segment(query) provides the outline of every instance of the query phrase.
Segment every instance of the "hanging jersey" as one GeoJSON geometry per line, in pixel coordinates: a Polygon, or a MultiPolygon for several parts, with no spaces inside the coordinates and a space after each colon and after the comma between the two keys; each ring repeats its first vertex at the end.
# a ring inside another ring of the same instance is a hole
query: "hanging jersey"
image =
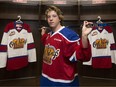
{"type": "Polygon", "coordinates": [[[0,68],[6,67],[8,71],[9,70],[13,70],[22,68],[28,65],[28,62],[35,62],[36,60],[36,52],[33,38],[31,30],[29,26],[30,25],[28,25],[24,23],[20,23],[12,22],[8,24],[7,25],[4,30],[4,32],[1,43],[0,48],[0,68]]]}
{"type": "Polygon", "coordinates": [[[79,37],[75,32],[68,28],[64,27],[63,27],[56,32],[52,34],[51,32],[48,34],[44,34],[42,38],[42,42],[44,43],[45,47],[43,58],[43,65],[42,76],[48,79],[53,82],[68,83],[74,82],[73,81],[75,77],[76,75],[77,77],[77,71],[76,62],[74,61],[81,60],[89,60],[91,55],[90,46],[89,47],[85,49],[81,47],[82,45],[81,41],[80,43],[80,39],[79,37]]]}
{"type": "Polygon", "coordinates": [[[112,29],[109,25],[105,24],[102,24],[97,27],[93,27],[93,29],[91,33],[90,33],[88,37],[89,37],[90,45],[91,43],[92,53],[92,57],[91,61],[87,62],[82,63],[84,64],[87,65],[92,65],[94,69],[95,68],[110,68],[112,67],[112,63],[116,62],[115,61],[115,55],[113,51],[115,48],[115,43],[113,35],[112,29]]]}

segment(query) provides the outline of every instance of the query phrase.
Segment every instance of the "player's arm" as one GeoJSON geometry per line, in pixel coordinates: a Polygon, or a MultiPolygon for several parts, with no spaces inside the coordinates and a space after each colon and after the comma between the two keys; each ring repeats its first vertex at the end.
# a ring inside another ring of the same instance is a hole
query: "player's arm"
{"type": "Polygon", "coordinates": [[[91,31],[92,29],[93,28],[88,26],[88,25],[92,25],[93,23],[92,22],[84,21],[82,29],[82,37],[81,37],[83,48],[88,48],[89,44],[88,43],[88,35],[91,31]]]}
{"type": "Polygon", "coordinates": [[[91,57],[91,46],[88,40],[87,41],[87,46],[88,47],[84,48],[82,43],[82,39],[78,42],[80,42],[80,45],[76,47],[76,56],[77,60],[82,61],[82,62],[89,61],[91,57]]]}
{"type": "Polygon", "coordinates": [[[41,30],[41,36],[42,34],[41,40],[44,45],[46,40],[46,39],[48,35],[46,32],[46,27],[42,27],[41,30]]]}

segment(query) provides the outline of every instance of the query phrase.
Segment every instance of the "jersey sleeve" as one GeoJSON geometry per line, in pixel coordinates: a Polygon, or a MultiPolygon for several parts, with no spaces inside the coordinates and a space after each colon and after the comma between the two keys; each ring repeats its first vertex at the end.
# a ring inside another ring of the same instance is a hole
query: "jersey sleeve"
{"type": "Polygon", "coordinates": [[[112,63],[116,64],[116,46],[113,33],[112,28],[111,26],[107,26],[105,27],[109,34],[108,37],[109,40],[111,53],[112,63]]]}
{"type": "Polygon", "coordinates": [[[36,62],[37,61],[36,54],[35,44],[34,41],[31,29],[30,29],[29,25],[27,26],[28,32],[27,44],[28,56],[28,62],[36,62]]]}
{"type": "Polygon", "coordinates": [[[77,42],[80,44],[75,45],[75,50],[73,54],[70,58],[70,61],[78,61],[76,60],[83,62],[89,61],[91,57],[91,47],[88,41],[88,48],[83,48],[81,40],[77,42]]]}
{"type": "Polygon", "coordinates": [[[78,59],[79,60],[83,62],[89,61],[91,57],[91,46],[88,40],[88,48],[83,48],[82,41],[81,39],[80,41],[80,46],[77,46],[76,51],[76,55],[78,59]]]}
{"type": "MultiPolygon", "coordinates": [[[[67,36],[65,35],[66,40],[63,47],[64,47],[64,55],[68,58],[70,58],[68,59],[72,62],[78,61],[76,60],[83,61],[89,61],[91,56],[91,49],[90,44],[88,48],[83,48],[81,40],[79,37],[79,35],[74,32],[71,32],[70,30],[70,32],[67,36]]],[[[89,40],[88,43],[89,45],[89,40]]]]}
{"type": "Polygon", "coordinates": [[[7,51],[8,37],[8,29],[9,25],[7,25],[4,30],[1,42],[0,47],[0,68],[2,68],[6,67],[7,57],[7,51]]]}
{"type": "Polygon", "coordinates": [[[46,37],[47,39],[48,34],[44,34],[41,38],[42,45],[43,43],[45,46],[46,37]]]}

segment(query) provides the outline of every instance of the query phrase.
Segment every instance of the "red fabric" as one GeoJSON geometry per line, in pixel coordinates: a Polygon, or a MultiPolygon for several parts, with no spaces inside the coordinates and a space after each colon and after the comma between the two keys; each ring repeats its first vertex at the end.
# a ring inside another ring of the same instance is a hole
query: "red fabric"
{"type": "Polygon", "coordinates": [[[95,68],[111,68],[112,67],[111,58],[93,58],[92,61],[92,67],[95,68]]]}
{"type": "Polygon", "coordinates": [[[26,48],[31,49],[35,48],[35,44],[33,43],[28,44],[28,47],[26,48]]]}
{"type": "Polygon", "coordinates": [[[0,52],[7,52],[7,45],[0,45],[0,52]]]}
{"type": "Polygon", "coordinates": [[[45,46],[46,37],[47,39],[48,34],[44,34],[41,39],[41,41],[45,46]]]}
{"type": "Polygon", "coordinates": [[[92,53],[91,55],[91,46],[88,39],[88,48],[83,48],[82,41],[82,40],[80,40],[80,46],[77,47],[76,52],[77,60],[79,60],[83,62],[89,61],[91,57],[92,53]]]}
{"type": "Polygon", "coordinates": [[[15,70],[20,69],[28,65],[28,60],[27,56],[26,56],[19,58],[15,58],[15,61],[14,58],[8,59],[7,64],[7,68],[6,66],[7,70],[12,71],[10,70],[15,70]]]}
{"type": "MultiPolygon", "coordinates": [[[[45,48],[43,58],[43,66],[42,66],[43,68],[42,73],[46,74],[47,75],[52,78],[59,79],[71,80],[74,79],[75,73],[77,73],[77,69],[76,64],[78,62],[73,62],[69,61],[69,59],[73,54],[76,50],[77,52],[77,60],[85,61],[89,60],[91,55],[91,51],[90,46],[88,48],[84,49],[81,45],[77,44],[77,41],[71,41],[67,40],[63,37],[64,36],[60,34],[56,34],[52,36],[49,35],[51,34],[44,34],[41,39],[43,43],[45,46],[45,48]],[[53,54],[56,53],[56,55],[53,54]]],[[[72,36],[73,38],[73,35],[72,36]]]]}

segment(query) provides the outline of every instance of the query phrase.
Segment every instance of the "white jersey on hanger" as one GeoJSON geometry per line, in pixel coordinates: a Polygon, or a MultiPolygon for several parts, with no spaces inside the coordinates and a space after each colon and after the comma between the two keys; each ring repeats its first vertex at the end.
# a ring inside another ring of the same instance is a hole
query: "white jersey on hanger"
{"type": "Polygon", "coordinates": [[[0,48],[0,68],[2,68],[6,67],[8,71],[9,70],[13,70],[22,68],[28,65],[28,62],[35,62],[36,60],[36,51],[33,38],[31,30],[28,24],[22,23],[10,22],[12,23],[7,24],[7,25],[4,30],[4,32],[1,43],[0,48]]]}
{"type": "Polygon", "coordinates": [[[111,27],[106,24],[102,24],[104,25],[98,27],[94,27],[92,31],[88,36],[91,46],[92,50],[92,57],[90,61],[88,62],[83,62],[84,65],[91,65],[95,68],[110,68],[112,67],[112,63],[116,63],[116,58],[115,60],[116,56],[115,56],[116,54],[114,52],[115,47],[115,43],[113,33],[111,27]]]}

